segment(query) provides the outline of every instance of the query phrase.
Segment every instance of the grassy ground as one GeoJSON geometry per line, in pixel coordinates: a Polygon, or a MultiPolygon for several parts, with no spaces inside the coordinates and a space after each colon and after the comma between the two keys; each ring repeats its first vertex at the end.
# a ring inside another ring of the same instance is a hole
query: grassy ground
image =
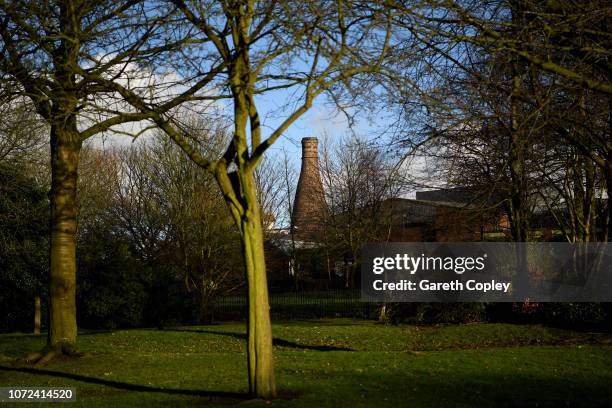
{"type": "Polygon", "coordinates": [[[428,327],[376,325],[370,321],[336,320],[279,322],[274,327],[277,382],[282,397],[270,403],[246,399],[246,364],[243,323],[158,330],[124,330],[112,332],[83,333],[79,339],[79,348],[87,354],[80,359],[56,361],[45,367],[14,366],[12,360],[44,345],[44,336],[16,335],[0,335],[0,386],[74,387],[77,391],[77,403],[70,406],[105,407],[134,406],[168,407],[200,405],[217,406],[236,404],[257,406],[300,407],[323,406],[335,407],[404,406],[420,407],[517,406],[608,406],[612,398],[612,348],[609,336],[580,333],[533,326],[482,324],[428,327]]]}

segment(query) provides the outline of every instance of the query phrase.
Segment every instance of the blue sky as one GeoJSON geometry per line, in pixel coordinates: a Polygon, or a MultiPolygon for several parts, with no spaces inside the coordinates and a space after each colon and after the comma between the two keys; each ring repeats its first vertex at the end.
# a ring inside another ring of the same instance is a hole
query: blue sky
{"type": "MultiPolygon", "coordinates": [[[[306,137],[317,137],[321,140],[325,134],[332,138],[340,138],[353,132],[364,138],[381,140],[375,136],[388,125],[383,118],[377,117],[377,124],[372,124],[369,119],[362,114],[355,122],[351,130],[347,118],[326,100],[324,96],[319,96],[313,104],[312,108],[293,123],[268,151],[266,156],[281,155],[286,151],[294,167],[299,170],[301,154],[301,138],[306,137]]],[[[292,111],[288,104],[300,102],[292,95],[292,91],[283,90],[258,96],[256,100],[262,123],[262,133],[265,138],[280,125],[292,111]]],[[[93,144],[100,145],[104,139],[104,146],[121,145],[127,145],[133,140],[128,137],[116,135],[95,136],[93,144]]],[[[121,127],[123,129],[138,130],[141,126],[136,124],[128,124],[121,127]]]]}
{"type": "MultiPolygon", "coordinates": [[[[395,118],[391,114],[379,113],[373,118],[364,112],[355,115],[352,129],[345,114],[341,112],[322,95],[314,101],[312,108],[308,111],[286,130],[282,137],[276,142],[268,152],[268,155],[281,154],[284,149],[298,168],[299,167],[301,152],[301,138],[306,137],[317,137],[321,139],[326,135],[331,138],[340,138],[354,133],[362,138],[378,144],[389,142],[388,137],[384,135],[384,131],[390,127],[395,118]]],[[[265,138],[281,124],[283,120],[291,114],[293,105],[289,107],[288,103],[297,103],[301,101],[294,96],[291,91],[284,90],[258,96],[256,101],[262,122],[262,133],[265,138]]]]}
{"type": "MultiPolygon", "coordinates": [[[[321,141],[326,135],[331,139],[341,138],[354,133],[362,139],[368,140],[377,145],[384,145],[390,142],[390,136],[384,133],[389,128],[397,118],[392,112],[377,112],[373,118],[365,113],[357,114],[352,128],[350,128],[347,118],[326,100],[325,96],[319,96],[309,110],[285,131],[285,132],[267,152],[266,156],[272,158],[276,156],[281,159],[285,151],[297,175],[300,167],[301,153],[301,138],[306,137],[318,137],[321,141]]],[[[300,102],[289,91],[284,90],[258,96],[256,100],[262,123],[262,136],[267,137],[280,125],[293,110],[287,104],[300,102]]],[[[405,167],[416,182],[421,182],[435,187],[437,183],[432,181],[426,170],[429,166],[423,157],[415,157],[405,162],[405,167]]],[[[113,135],[104,137],[104,146],[121,145],[128,145],[133,141],[129,137],[113,135]]],[[[94,140],[94,145],[101,146],[102,136],[96,136],[94,140]]],[[[405,197],[414,197],[414,190],[407,190],[405,197]]],[[[425,185],[418,188],[418,190],[428,189],[425,185]]],[[[139,129],[139,125],[127,125],[133,126],[139,129]]],[[[407,153],[400,150],[400,154],[407,153]]],[[[232,110],[225,108],[228,112],[232,110]]]]}

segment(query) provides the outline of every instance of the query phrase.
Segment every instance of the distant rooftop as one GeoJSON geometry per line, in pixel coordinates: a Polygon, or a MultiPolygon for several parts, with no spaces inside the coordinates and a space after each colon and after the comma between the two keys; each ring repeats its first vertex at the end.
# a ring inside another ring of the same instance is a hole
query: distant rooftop
{"type": "Polygon", "coordinates": [[[458,188],[442,189],[427,191],[421,191],[417,192],[415,197],[417,201],[425,201],[455,205],[460,204],[464,205],[475,204],[482,204],[486,202],[488,204],[495,204],[496,202],[495,197],[485,195],[473,188],[459,187],[458,188]]]}

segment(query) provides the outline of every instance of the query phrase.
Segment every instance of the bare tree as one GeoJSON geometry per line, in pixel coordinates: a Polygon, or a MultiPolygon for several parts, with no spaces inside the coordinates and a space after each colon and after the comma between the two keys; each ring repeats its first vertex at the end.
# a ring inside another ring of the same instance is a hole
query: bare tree
{"type": "MultiPolygon", "coordinates": [[[[182,273],[187,291],[193,294],[198,307],[197,316],[200,323],[208,323],[212,317],[210,307],[216,296],[230,291],[244,284],[244,273],[240,250],[240,240],[230,215],[221,195],[216,188],[213,177],[186,158],[177,146],[169,140],[158,138],[150,145],[145,145],[148,153],[140,158],[146,166],[144,175],[157,191],[158,196],[155,202],[164,215],[164,247],[161,260],[173,265],[182,273]]],[[[224,138],[212,138],[205,139],[211,152],[217,151],[224,138]]]]}
{"type": "Polygon", "coordinates": [[[257,168],[254,175],[258,196],[259,204],[262,210],[262,220],[265,230],[264,232],[273,230],[277,225],[283,221],[283,216],[285,216],[287,195],[284,186],[285,169],[284,166],[286,164],[276,159],[278,157],[266,157],[257,168]]]}
{"type": "Polygon", "coordinates": [[[5,259],[5,262],[14,262],[22,256],[29,258],[28,262],[17,262],[9,267],[5,267],[7,273],[14,275],[24,288],[29,288],[32,292],[34,308],[34,334],[40,334],[42,322],[41,311],[46,269],[40,256],[47,246],[48,240],[40,233],[46,233],[47,214],[40,211],[46,202],[45,191],[48,187],[49,179],[45,173],[48,156],[45,137],[47,129],[24,98],[5,100],[0,106],[0,169],[2,175],[2,185],[0,193],[3,203],[3,213],[0,218],[3,223],[0,237],[2,257],[15,259],[5,259]],[[38,224],[37,230],[31,231],[31,226],[27,225],[28,221],[38,224]],[[23,254],[19,254],[19,249],[23,249],[23,254]],[[12,200],[16,202],[7,206],[12,200]],[[21,190],[16,196],[15,191],[21,190]]]}
{"type": "Polygon", "coordinates": [[[321,172],[329,211],[325,215],[323,221],[327,249],[331,255],[351,258],[352,264],[346,268],[345,281],[346,287],[353,287],[362,245],[368,242],[388,240],[392,219],[391,213],[392,207],[388,199],[400,197],[404,186],[401,162],[393,159],[389,152],[378,146],[372,145],[365,140],[354,137],[342,140],[331,146],[328,140],[323,146],[321,172]]]}
{"type": "MultiPolygon", "coordinates": [[[[591,90],[609,95],[612,94],[612,85],[610,75],[610,4],[603,0],[544,2],[529,0],[501,0],[484,2],[476,0],[430,0],[429,6],[417,11],[422,23],[420,28],[431,35],[444,37],[452,41],[469,42],[483,48],[492,54],[502,51],[507,52],[529,64],[560,79],[591,90]],[[516,13],[519,9],[525,18],[516,19],[516,13]],[[533,34],[525,38],[526,33],[533,34]]],[[[414,9],[406,7],[403,11],[414,17],[414,9]]]]}
{"type": "Polygon", "coordinates": [[[21,162],[34,161],[39,161],[41,155],[47,142],[45,137],[48,132],[44,122],[36,114],[25,98],[18,98],[16,99],[9,99],[0,105],[0,117],[2,117],[0,124],[0,162],[9,161],[17,161],[21,162]]]}
{"type": "Polygon", "coordinates": [[[161,85],[150,79],[161,72],[148,68],[159,58],[168,59],[168,52],[182,45],[188,33],[174,28],[173,7],[162,6],[151,7],[148,1],[105,1],[81,0],[38,2],[16,0],[0,2],[0,71],[4,90],[8,90],[10,97],[27,97],[37,113],[50,129],[51,163],[52,180],[51,185],[50,320],[47,346],[43,352],[32,355],[28,359],[47,361],[58,354],[75,354],[77,337],[75,295],[76,270],[75,243],[77,210],[76,197],[79,156],[82,143],[93,135],[112,130],[124,132],[118,125],[148,118],[146,113],[128,110],[113,94],[115,85],[119,83],[147,101],[166,101],[158,106],[158,111],[166,111],[192,97],[194,89],[185,89],[181,95],[158,91],[173,89],[165,80],[161,85]]]}
{"type": "MultiPolygon", "coordinates": [[[[510,150],[514,157],[508,169],[514,176],[510,183],[516,187],[512,200],[516,222],[521,220],[520,201],[525,201],[518,189],[521,180],[525,180],[525,168],[522,164],[524,152],[516,149],[524,144],[525,134],[516,118],[521,115],[518,108],[528,100],[534,111],[546,111],[548,128],[559,136],[558,142],[573,146],[603,172],[607,192],[612,189],[612,169],[610,135],[612,128],[609,117],[612,90],[610,72],[610,7],[607,2],[596,0],[580,2],[540,2],[529,0],[503,0],[488,2],[465,0],[429,1],[430,7],[417,10],[405,8],[399,19],[416,19],[420,20],[419,35],[429,38],[429,45],[436,47],[442,59],[450,62],[460,70],[472,76],[471,60],[464,50],[472,48],[495,59],[504,56],[514,81],[512,86],[502,87],[495,85],[499,91],[508,95],[512,112],[508,117],[514,128],[510,150]],[[566,106],[569,112],[591,112],[579,119],[571,115],[566,115],[566,110],[552,111],[544,106],[553,100],[555,106],[566,106]],[[543,93],[528,89],[530,77],[540,89],[549,89],[543,93]],[[438,42],[455,44],[450,52],[438,46],[438,42]],[[559,98],[566,98],[573,103],[559,103],[559,98]],[[602,108],[606,113],[602,116],[593,113],[602,108]]],[[[605,227],[604,239],[608,239],[612,209],[608,206],[605,227]]],[[[481,81],[489,81],[488,77],[481,73],[473,76],[481,81]]]]}
{"type": "Polygon", "coordinates": [[[198,33],[193,39],[201,44],[199,55],[208,56],[208,63],[195,67],[203,80],[209,80],[209,99],[227,98],[232,104],[232,139],[223,155],[215,160],[206,159],[189,141],[189,128],[158,111],[125,89],[116,88],[134,107],[148,115],[199,165],[214,175],[240,232],[247,274],[249,299],[248,338],[249,391],[257,397],[270,398],[276,394],[272,354],[272,340],[265,266],[261,209],[258,202],[254,173],[265,153],[293,122],[310,109],[315,98],[325,93],[336,92],[338,104],[342,101],[342,89],[367,89],[357,83],[378,71],[385,60],[392,42],[391,10],[385,2],[343,1],[329,3],[317,1],[295,2],[239,0],[234,2],[218,1],[188,1],[173,1],[198,33]],[[258,103],[259,96],[289,90],[288,111],[284,120],[267,135],[263,135],[258,103]],[[210,69],[211,61],[221,61],[222,70],[210,69]]]}
{"type": "Polygon", "coordinates": [[[81,151],[79,163],[79,177],[77,187],[77,240],[81,239],[89,233],[95,231],[101,223],[104,223],[116,201],[115,196],[116,186],[120,183],[121,171],[121,158],[117,150],[101,150],[86,144],[81,151]]]}
{"type": "MultiPolygon", "coordinates": [[[[439,90],[438,106],[430,106],[434,125],[430,126],[434,149],[430,153],[446,162],[438,168],[448,170],[444,178],[452,185],[468,186],[480,191],[484,204],[504,207],[509,219],[512,235],[515,240],[532,239],[530,222],[540,223],[538,218],[552,217],[569,241],[606,239],[607,232],[598,233],[600,225],[609,230],[609,222],[602,222],[606,215],[601,213],[605,206],[605,176],[608,166],[603,158],[607,155],[606,138],[610,131],[608,99],[603,93],[558,78],[552,73],[496,44],[486,45],[455,36],[451,40],[466,43],[453,56],[445,54],[454,63],[444,74],[446,85],[439,90]]],[[[493,2],[490,6],[500,7],[507,12],[503,24],[492,18],[490,26],[525,43],[546,41],[538,30],[533,29],[542,10],[534,2],[493,2]]],[[[556,50],[554,57],[559,58],[563,52],[556,50]]],[[[573,68],[582,69],[574,61],[573,68]]],[[[541,52],[553,52],[544,48],[541,52]]]]}

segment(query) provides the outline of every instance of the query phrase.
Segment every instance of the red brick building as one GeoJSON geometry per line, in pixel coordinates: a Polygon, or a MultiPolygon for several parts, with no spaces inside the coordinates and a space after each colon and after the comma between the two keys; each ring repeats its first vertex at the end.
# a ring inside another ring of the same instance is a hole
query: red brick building
{"type": "MultiPolygon", "coordinates": [[[[325,216],[327,212],[324,193],[320,175],[317,145],[317,139],[311,137],[302,139],[302,155],[301,170],[295,197],[290,230],[272,232],[267,242],[267,259],[269,273],[272,281],[299,279],[311,279],[342,280],[346,271],[356,269],[354,254],[329,251],[325,244],[325,216]]],[[[377,241],[400,242],[464,241],[503,240],[508,236],[507,219],[498,209],[484,210],[488,203],[478,200],[468,189],[454,189],[417,192],[416,199],[392,198],[382,202],[372,221],[377,230],[388,232],[377,241]]]]}

